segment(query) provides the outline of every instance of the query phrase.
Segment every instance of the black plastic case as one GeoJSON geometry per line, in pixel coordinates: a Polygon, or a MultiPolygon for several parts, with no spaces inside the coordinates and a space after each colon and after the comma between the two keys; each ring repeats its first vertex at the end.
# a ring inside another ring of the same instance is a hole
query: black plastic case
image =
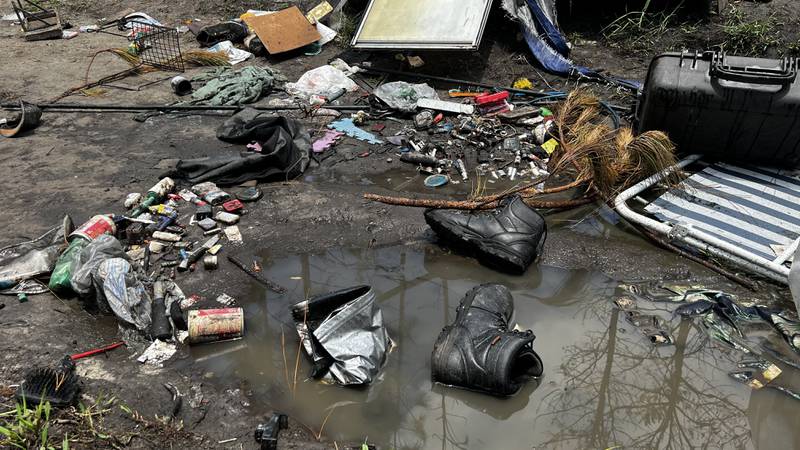
{"type": "Polygon", "coordinates": [[[763,163],[795,168],[800,160],[800,86],[796,85],[798,59],[777,60],[729,56],[716,52],[664,53],[654,58],[650,65],[646,81],[637,106],[636,131],[659,130],[666,132],[677,146],[681,154],[701,153],[713,159],[737,162],[763,163]]]}

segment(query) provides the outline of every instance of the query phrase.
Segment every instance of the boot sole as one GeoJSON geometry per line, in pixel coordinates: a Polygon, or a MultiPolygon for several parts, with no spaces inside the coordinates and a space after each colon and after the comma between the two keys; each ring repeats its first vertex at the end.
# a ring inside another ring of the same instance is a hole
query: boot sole
{"type": "Polygon", "coordinates": [[[480,262],[494,269],[513,274],[523,274],[528,268],[529,264],[523,264],[522,260],[518,256],[503,249],[501,245],[490,239],[483,238],[475,234],[471,231],[455,223],[449,222],[447,227],[438,222],[430,221],[428,224],[434,231],[443,240],[452,244],[465,244],[480,262]],[[453,228],[458,229],[459,233],[452,231],[453,228]]]}

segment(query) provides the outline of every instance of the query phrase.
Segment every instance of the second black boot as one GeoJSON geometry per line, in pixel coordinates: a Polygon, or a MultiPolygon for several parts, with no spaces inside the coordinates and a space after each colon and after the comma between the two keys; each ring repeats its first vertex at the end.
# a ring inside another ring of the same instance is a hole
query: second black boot
{"type": "Polygon", "coordinates": [[[515,196],[506,201],[502,206],[494,210],[486,211],[429,210],[425,212],[425,220],[438,236],[458,249],[464,250],[475,255],[480,262],[494,269],[511,273],[523,273],[539,256],[546,240],[547,230],[544,218],[534,209],[525,204],[521,197],[515,196]]]}
{"type": "Polygon", "coordinates": [[[543,369],[541,360],[532,347],[535,337],[530,330],[524,332],[509,330],[509,324],[514,310],[512,294],[504,285],[486,284],[474,288],[461,300],[455,321],[443,329],[436,341],[432,355],[432,378],[434,382],[466,389],[484,392],[499,396],[509,396],[517,393],[528,380],[542,375],[543,369]]]}

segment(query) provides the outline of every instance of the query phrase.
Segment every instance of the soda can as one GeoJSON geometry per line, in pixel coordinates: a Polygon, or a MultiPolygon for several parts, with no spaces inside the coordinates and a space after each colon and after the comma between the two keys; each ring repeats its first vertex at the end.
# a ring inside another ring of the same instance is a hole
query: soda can
{"type": "Polygon", "coordinates": [[[239,339],[243,337],[244,327],[244,316],[242,308],[225,308],[219,309],[190,310],[188,314],[188,343],[193,344],[239,339]]]}
{"type": "Polygon", "coordinates": [[[102,215],[96,215],[82,225],[70,234],[70,239],[77,237],[81,237],[89,241],[91,241],[104,234],[110,234],[112,235],[116,233],[116,227],[113,220],[110,216],[102,215]]]}

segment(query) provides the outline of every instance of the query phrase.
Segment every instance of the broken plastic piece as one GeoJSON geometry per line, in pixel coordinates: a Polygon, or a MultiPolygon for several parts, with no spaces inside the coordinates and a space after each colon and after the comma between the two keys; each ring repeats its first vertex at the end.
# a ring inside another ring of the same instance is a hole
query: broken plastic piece
{"type": "Polygon", "coordinates": [[[337,140],[346,134],[335,130],[327,130],[325,136],[315,141],[312,146],[313,153],[321,153],[333,146],[337,140]]]}
{"type": "Polygon", "coordinates": [[[379,144],[384,143],[374,135],[359,128],[354,124],[353,119],[348,118],[335,121],[328,125],[329,128],[339,131],[350,137],[372,144],[379,144]]]}

